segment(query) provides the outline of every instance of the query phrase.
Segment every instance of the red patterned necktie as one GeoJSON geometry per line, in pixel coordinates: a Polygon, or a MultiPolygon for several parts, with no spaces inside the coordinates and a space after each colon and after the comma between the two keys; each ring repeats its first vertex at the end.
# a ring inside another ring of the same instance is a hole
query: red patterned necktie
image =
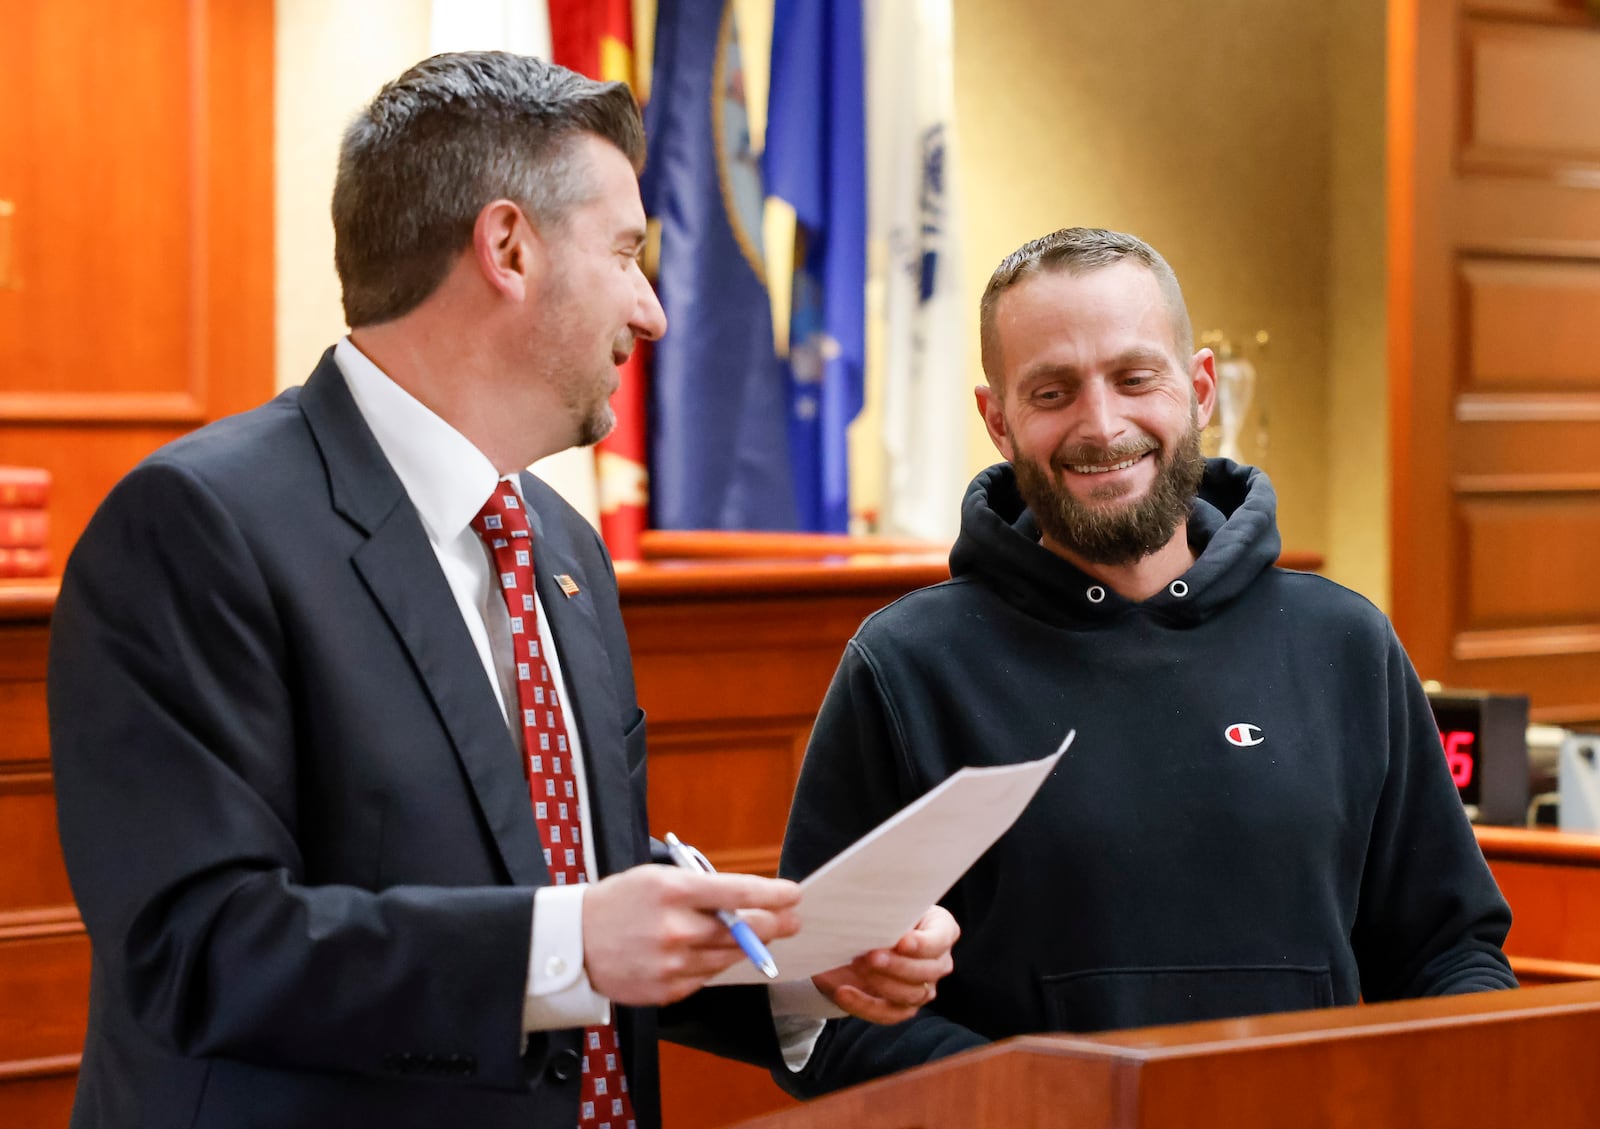
{"type": "MultiPolygon", "coordinates": [[[[509,482],[502,481],[471,524],[492,553],[497,581],[509,613],[523,741],[531,799],[548,869],[557,886],[586,882],[579,803],[562,706],[539,638],[533,573],[531,529],[519,496],[509,482]]],[[[583,1034],[579,1129],[634,1129],[634,1118],[614,1023],[586,1028],[583,1034]]]]}

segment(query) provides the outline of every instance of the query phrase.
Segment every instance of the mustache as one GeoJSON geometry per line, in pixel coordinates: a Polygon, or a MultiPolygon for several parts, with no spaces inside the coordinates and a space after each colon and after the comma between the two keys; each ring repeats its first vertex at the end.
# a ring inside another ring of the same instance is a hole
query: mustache
{"type": "Polygon", "coordinates": [[[1060,447],[1055,453],[1053,461],[1058,465],[1081,465],[1115,463],[1138,457],[1157,449],[1159,445],[1149,436],[1120,442],[1109,447],[1087,444],[1060,447]]]}

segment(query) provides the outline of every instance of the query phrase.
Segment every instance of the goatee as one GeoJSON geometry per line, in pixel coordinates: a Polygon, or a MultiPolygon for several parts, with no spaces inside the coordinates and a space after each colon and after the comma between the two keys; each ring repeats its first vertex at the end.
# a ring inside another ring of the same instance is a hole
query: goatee
{"type": "MultiPolygon", "coordinates": [[[[1157,460],[1156,477],[1144,497],[1122,506],[1110,501],[1086,506],[1050,470],[1032,459],[1013,457],[1018,490],[1046,538],[1087,561],[1108,566],[1129,565],[1167,546],[1197,493],[1205,465],[1199,428],[1193,423],[1169,450],[1158,450],[1152,457],[1157,460]]],[[[1074,448],[1068,457],[1055,457],[1054,464],[1111,463],[1127,457],[1134,452],[1074,448]]]]}
{"type": "Polygon", "coordinates": [[[616,423],[616,415],[608,400],[603,400],[582,418],[575,446],[582,447],[593,446],[605,438],[614,430],[616,423]]]}

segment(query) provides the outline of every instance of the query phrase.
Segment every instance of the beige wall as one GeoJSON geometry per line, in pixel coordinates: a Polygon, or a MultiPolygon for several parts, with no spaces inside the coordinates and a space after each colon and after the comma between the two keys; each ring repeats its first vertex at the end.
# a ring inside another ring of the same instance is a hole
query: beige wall
{"type": "MultiPolygon", "coordinates": [[[[1271,345],[1247,353],[1258,366],[1258,407],[1265,411],[1269,443],[1261,448],[1247,427],[1243,454],[1266,465],[1278,488],[1285,545],[1326,554],[1327,574],[1383,603],[1387,600],[1387,463],[1383,353],[1383,0],[1218,0],[1124,0],[1116,5],[1048,0],[956,0],[956,88],[970,310],[998,259],[1027,239],[1071,223],[1113,227],[1139,233],[1168,256],[1184,285],[1197,331],[1219,327],[1238,340],[1269,330],[1271,345]]],[[[300,381],[320,351],[342,331],[327,211],[338,138],[349,115],[384,81],[427,52],[428,0],[278,0],[278,361],[280,386],[300,381]]],[[[965,457],[973,472],[997,458],[974,411],[965,457]]],[[[880,468],[858,457],[863,496],[875,488],[880,468]]],[[[973,383],[981,379],[974,333],[969,356],[973,383]]]]}
{"type": "Polygon", "coordinates": [[[333,236],[329,211],[339,143],[345,124],[381,85],[427,54],[429,0],[276,0],[276,120],[277,384],[280,389],[303,381],[323,351],[345,331],[333,261],[333,236]]]}
{"type": "Polygon", "coordinates": [[[1385,218],[1385,0],[1335,0],[1331,43],[1333,106],[1332,202],[1328,322],[1330,326],[1326,574],[1388,607],[1390,581],[1388,487],[1385,218]]]}
{"type": "MultiPolygon", "coordinates": [[[[1133,231],[1163,251],[1182,280],[1197,332],[1218,327],[1237,340],[1267,329],[1270,346],[1247,351],[1258,369],[1257,397],[1266,408],[1269,443],[1263,450],[1247,427],[1244,456],[1268,467],[1279,493],[1285,545],[1328,554],[1331,574],[1382,598],[1363,552],[1345,552],[1345,542],[1369,546],[1386,522],[1381,489],[1351,503],[1344,496],[1383,482],[1381,417],[1370,454],[1330,456],[1332,436],[1347,434],[1360,380],[1381,379],[1382,326],[1382,262],[1358,248],[1364,230],[1382,230],[1382,3],[1348,0],[1336,4],[1251,0],[1196,5],[1185,0],[1127,0],[1115,5],[1019,0],[956,0],[956,77],[963,183],[971,204],[966,223],[972,309],[993,265],[1023,241],[1063,225],[1091,225],[1133,231]],[[1340,479],[1336,551],[1330,489],[1340,479]],[[1337,397],[1331,392],[1330,369],[1336,358],[1342,375],[1337,397]],[[1342,481],[1359,460],[1360,482],[1342,481]]],[[[974,413],[969,452],[974,470],[996,457],[974,413]]],[[[973,341],[971,371],[980,374],[973,341]]]]}

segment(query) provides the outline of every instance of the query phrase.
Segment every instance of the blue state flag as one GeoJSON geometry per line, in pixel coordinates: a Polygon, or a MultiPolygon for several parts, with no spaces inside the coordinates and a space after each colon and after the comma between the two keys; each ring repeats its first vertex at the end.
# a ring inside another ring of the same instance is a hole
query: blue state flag
{"type": "Polygon", "coordinates": [[[764,159],[767,193],[792,205],[799,227],[788,364],[789,444],[799,522],[803,529],[846,532],[849,516],[847,426],[861,410],[864,395],[866,223],[862,18],[860,0],[777,0],[774,16],[771,86],[764,159]]]}
{"type": "Polygon", "coordinates": [[[759,163],[751,145],[733,1],[661,0],[657,14],[652,92],[645,112],[649,151],[642,189],[647,212],[660,222],[661,236],[657,289],[669,320],[669,331],[654,349],[650,409],[651,522],[657,528],[794,529],[796,518],[787,429],[789,415],[784,373],[775,352],[761,241],[763,196],[759,163]]]}

